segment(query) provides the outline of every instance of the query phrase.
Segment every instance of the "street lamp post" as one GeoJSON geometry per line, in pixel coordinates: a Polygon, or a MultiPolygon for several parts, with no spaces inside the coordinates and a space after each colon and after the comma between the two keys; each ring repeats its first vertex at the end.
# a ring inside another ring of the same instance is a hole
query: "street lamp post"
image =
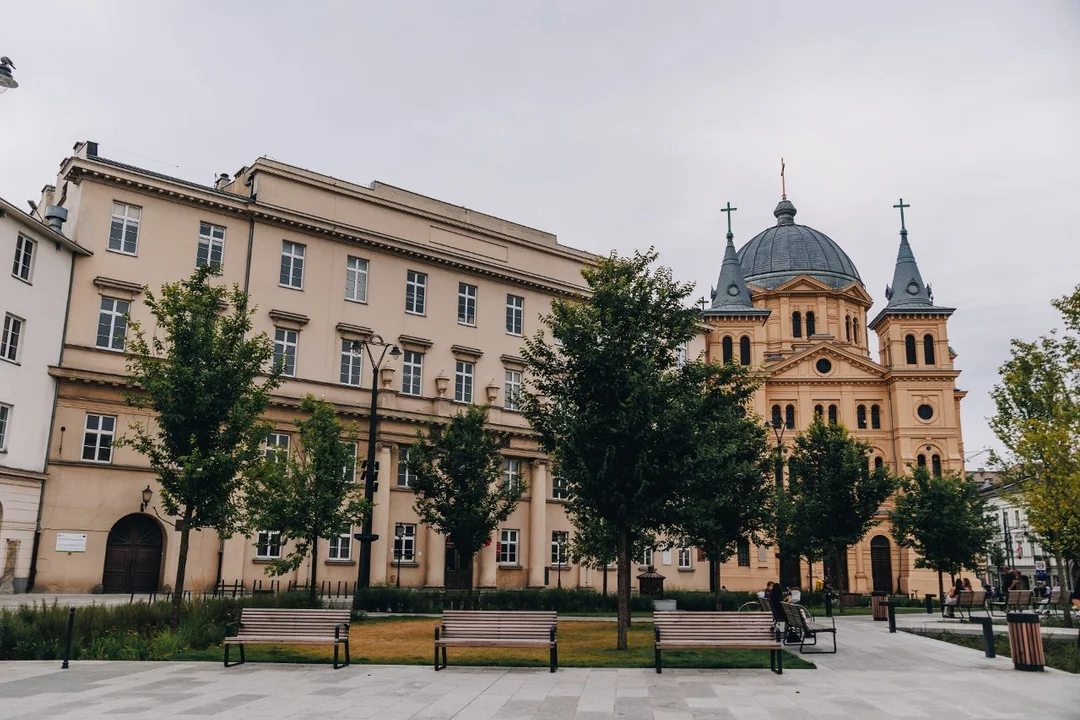
{"type": "Polygon", "coordinates": [[[563,548],[562,537],[561,534],[556,536],[556,557],[558,562],[557,569],[557,587],[561,590],[561,574],[563,566],[563,548]]]}
{"type": "Polygon", "coordinates": [[[398,358],[402,354],[397,346],[385,342],[381,336],[374,334],[365,340],[352,342],[351,351],[355,353],[367,354],[372,370],[367,457],[364,476],[365,484],[364,495],[369,507],[368,512],[364,516],[361,533],[353,536],[360,542],[360,559],[356,585],[354,594],[358,596],[360,589],[370,586],[371,566],[371,544],[379,537],[372,532],[372,505],[378,477],[376,462],[377,408],[379,372],[388,351],[391,358],[398,358]]]}
{"type": "Polygon", "coordinates": [[[401,523],[397,523],[395,526],[395,557],[397,565],[396,576],[396,586],[400,589],[400,575],[403,552],[403,546],[404,530],[401,523]]]}
{"type": "MultiPolygon", "coordinates": [[[[772,429],[776,442],[775,477],[776,493],[778,500],[783,492],[783,437],[787,425],[782,421],[778,423],[769,422],[765,424],[772,429]]],[[[777,521],[778,548],[777,553],[779,560],[779,581],[786,586],[791,584],[792,576],[791,558],[779,546],[779,537],[782,533],[781,521],[778,516],[777,521]]],[[[796,580],[794,585],[798,585],[801,581],[797,568],[794,573],[796,580]]]]}

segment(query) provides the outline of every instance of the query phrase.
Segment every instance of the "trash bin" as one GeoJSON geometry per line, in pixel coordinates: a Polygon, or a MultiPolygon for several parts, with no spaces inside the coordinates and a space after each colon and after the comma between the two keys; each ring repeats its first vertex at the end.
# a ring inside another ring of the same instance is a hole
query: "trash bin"
{"type": "Polygon", "coordinates": [[[1036,613],[1026,612],[1011,612],[1006,615],[1009,635],[1010,653],[1016,670],[1027,671],[1044,671],[1044,649],[1041,637],[1041,629],[1039,617],[1036,613]]]}
{"type": "Polygon", "coordinates": [[[876,621],[886,621],[888,618],[888,609],[886,604],[888,597],[888,593],[883,591],[873,591],[871,594],[871,604],[873,619],[876,621]]]}
{"type": "Polygon", "coordinates": [[[649,570],[637,576],[639,583],[639,594],[658,599],[662,598],[663,592],[664,577],[650,568],[649,570]]]}

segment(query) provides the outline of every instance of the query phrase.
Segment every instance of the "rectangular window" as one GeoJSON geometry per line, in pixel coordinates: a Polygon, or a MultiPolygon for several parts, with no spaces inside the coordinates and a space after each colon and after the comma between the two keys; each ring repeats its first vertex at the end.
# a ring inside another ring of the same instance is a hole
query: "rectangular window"
{"type": "Polygon", "coordinates": [[[569,534],[567,531],[553,531],[551,542],[551,566],[562,567],[567,567],[569,534]]]}
{"type": "Polygon", "coordinates": [[[676,362],[676,366],[680,368],[686,365],[688,357],[688,342],[685,342],[677,346],[675,356],[676,362]]]}
{"type": "Polygon", "coordinates": [[[358,344],[354,345],[352,340],[342,339],[341,344],[340,369],[340,384],[356,386],[361,386],[362,350],[358,344]]]}
{"type": "Polygon", "coordinates": [[[505,486],[511,490],[515,490],[520,486],[521,480],[521,463],[520,459],[505,459],[503,465],[503,481],[505,486]]]}
{"type": "Polygon", "coordinates": [[[282,246],[279,285],[302,290],[303,284],[304,261],[306,246],[288,241],[283,241],[282,246]]]}
{"type": "Polygon", "coordinates": [[[346,281],[345,299],[351,301],[365,303],[367,300],[368,260],[349,256],[347,260],[346,281]]]}
{"type": "Polygon", "coordinates": [[[130,302],[102,296],[101,300],[97,333],[96,346],[103,349],[123,351],[125,346],[127,316],[130,302]]]}
{"type": "Polygon", "coordinates": [[[264,453],[265,457],[276,462],[284,462],[288,459],[290,444],[290,436],[285,433],[270,433],[266,439],[264,453]]]}
{"type": "Polygon", "coordinates": [[[421,315],[425,314],[426,302],[426,286],[427,276],[428,275],[410,270],[407,273],[406,296],[405,308],[407,313],[421,315]]]}
{"type": "Polygon", "coordinates": [[[346,561],[351,559],[351,534],[345,533],[337,537],[330,538],[328,542],[328,560],[341,560],[346,561]]]}
{"type": "Polygon", "coordinates": [[[641,565],[643,567],[653,567],[653,548],[649,547],[643,550],[642,560],[641,565]]]}
{"type": "Polygon", "coordinates": [[[524,298],[522,297],[508,294],[506,306],[506,332],[513,335],[522,335],[523,331],[523,314],[524,298]]]}
{"type": "Polygon", "coordinates": [[[115,432],[116,417],[112,416],[92,414],[87,414],[85,420],[85,428],[82,455],[82,460],[90,462],[107,463],[111,462],[113,440],[115,432]]]}
{"type": "Polygon", "coordinates": [[[7,443],[8,431],[12,409],[11,405],[0,404],[0,451],[7,450],[7,443]]]}
{"type": "Polygon", "coordinates": [[[343,467],[343,479],[347,482],[355,483],[357,467],[356,458],[358,446],[356,441],[342,441],[346,447],[348,454],[352,461],[351,464],[343,467]]]}
{"type": "Polygon", "coordinates": [[[200,222],[199,240],[197,254],[196,267],[211,264],[221,268],[223,260],[223,247],[225,235],[225,228],[205,222],[200,222]]]}
{"type": "Polygon", "coordinates": [[[294,377],[296,362],[298,335],[298,331],[282,328],[275,328],[274,359],[275,367],[281,366],[283,376],[294,377]]]}
{"type": "Polygon", "coordinates": [[[138,238],[141,215],[141,208],[114,201],[112,214],[108,250],[129,255],[136,255],[138,238]]]}
{"type": "Polygon", "coordinates": [[[17,238],[12,273],[13,276],[28,283],[31,283],[31,273],[34,253],[36,242],[20,234],[17,238]]]}
{"type": "Polygon", "coordinates": [[[568,499],[568,488],[564,477],[557,472],[552,475],[552,495],[553,499],[558,499],[563,500],[568,499]]]}
{"type": "Polygon", "coordinates": [[[497,562],[501,564],[518,564],[518,558],[519,530],[504,530],[500,531],[500,540],[497,550],[497,562]]]}
{"type": "Polygon", "coordinates": [[[403,357],[402,393],[408,395],[413,395],[417,396],[421,395],[422,387],[422,372],[423,354],[419,352],[404,350],[403,357]]]}
{"type": "Polygon", "coordinates": [[[259,531],[257,534],[256,553],[256,557],[260,559],[281,559],[281,533],[278,531],[259,531]]]}
{"type": "Polygon", "coordinates": [[[690,569],[692,567],[691,563],[692,561],[690,548],[683,547],[678,550],[678,568],[683,570],[690,569]]]}
{"type": "Polygon", "coordinates": [[[395,525],[394,538],[394,562],[410,563],[415,561],[415,548],[416,524],[399,523],[395,525]]]}
{"type": "Polygon", "coordinates": [[[473,396],[473,385],[474,365],[472,362],[460,361],[456,361],[455,388],[455,401],[467,403],[471,403],[473,396]]]}
{"type": "Polygon", "coordinates": [[[516,411],[520,410],[520,394],[522,386],[522,374],[520,371],[506,370],[505,374],[504,409],[516,411]]]}
{"type": "Polygon", "coordinates": [[[477,287],[464,283],[459,283],[458,304],[458,323],[471,326],[476,325],[476,311],[477,287]]]}
{"type": "Polygon", "coordinates": [[[743,566],[748,567],[750,564],[750,553],[749,542],[744,539],[739,539],[737,542],[737,562],[738,566],[743,566]]]}
{"type": "Polygon", "coordinates": [[[10,314],[6,314],[4,321],[2,333],[0,336],[0,358],[13,363],[18,362],[20,340],[23,334],[24,322],[22,319],[10,314]]]}
{"type": "Polygon", "coordinates": [[[397,485],[400,487],[410,487],[416,475],[408,469],[407,464],[410,452],[410,446],[399,446],[397,473],[397,485]]]}

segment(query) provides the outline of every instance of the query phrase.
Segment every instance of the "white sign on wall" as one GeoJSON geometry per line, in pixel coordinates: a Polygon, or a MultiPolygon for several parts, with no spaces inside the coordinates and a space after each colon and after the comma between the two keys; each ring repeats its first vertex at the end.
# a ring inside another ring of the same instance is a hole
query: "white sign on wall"
{"type": "Polygon", "coordinates": [[[1045,561],[1035,561],[1035,569],[1038,571],[1046,571],[1046,565],[1045,561]]]}
{"type": "Polygon", "coordinates": [[[88,534],[84,533],[58,533],[56,540],[56,552],[85,552],[88,534]]]}

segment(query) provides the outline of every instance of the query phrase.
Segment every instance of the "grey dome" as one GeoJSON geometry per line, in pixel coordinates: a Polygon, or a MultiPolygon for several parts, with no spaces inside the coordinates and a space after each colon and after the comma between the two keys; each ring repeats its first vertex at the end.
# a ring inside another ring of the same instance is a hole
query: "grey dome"
{"type": "Polygon", "coordinates": [[[778,221],[776,225],[758,234],[737,252],[743,274],[747,283],[768,289],[777,287],[800,275],[808,275],[840,290],[855,282],[862,283],[859,273],[847,254],[828,236],[812,228],[794,223],[796,209],[790,201],[784,199],[777,205],[774,214],[778,221]]]}

